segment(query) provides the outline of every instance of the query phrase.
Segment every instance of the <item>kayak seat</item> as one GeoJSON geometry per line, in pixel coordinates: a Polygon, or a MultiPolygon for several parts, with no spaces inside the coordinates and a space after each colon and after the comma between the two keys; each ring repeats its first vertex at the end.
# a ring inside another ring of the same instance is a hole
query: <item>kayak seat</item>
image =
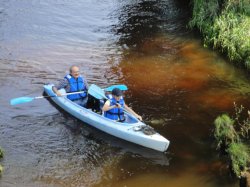
{"type": "Polygon", "coordinates": [[[94,112],[98,113],[102,113],[100,106],[100,101],[101,100],[97,99],[89,94],[88,97],[88,99],[86,107],[88,109],[90,109],[94,112]]]}

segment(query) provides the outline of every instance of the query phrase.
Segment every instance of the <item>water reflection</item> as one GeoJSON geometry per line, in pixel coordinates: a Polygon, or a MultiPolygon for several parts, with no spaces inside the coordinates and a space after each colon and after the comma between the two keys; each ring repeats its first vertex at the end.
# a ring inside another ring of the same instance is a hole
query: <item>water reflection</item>
{"type": "Polygon", "coordinates": [[[141,46],[145,40],[149,40],[153,37],[159,34],[166,32],[174,32],[182,30],[185,30],[185,24],[183,24],[187,19],[188,11],[184,11],[183,7],[177,7],[176,2],[171,0],[169,1],[136,1],[132,2],[130,1],[125,3],[117,10],[111,15],[118,18],[118,23],[112,26],[112,30],[115,34],[119,36],[118,46],[122,46],[124,50],[131,48],[136,48],[137,52],[141,50],[141,46]]]}
{"type": "MultiPolygon", "coordinates": [[[[60,185],[71,185],[78,186],[84,183],[84,186],[90,186],[101,183],[101,184],[110,183],[120,177],[125,177],[127,173],[136,174],[138,170],[142,170],[146,168],[157,167],[168,167],[169,163],[169,155],[155,151],[118,139],[89,126],[74,118],[55,106],[61,112],[48,116],[42,116],[34,118],[34,116],[22,115],[13,117],[12,120],[19,120],[20,131],[15,139],[19,139],[22,144],[17,151],[23,152],[23,150],[31,151],[32,166],[38,168],[30,175],[36,180],[47,184],[60,185]],[[121,166],[121,163],[127,163],[127,160],[134,160],[141,165],[136,171],[132,171],[125,166],[121,166]],[[28,127],[35,132],[32,137],[34,143],[28,144],[24,144],[24,142],[28,142],[26,137],[31,137],[26,135],[28,127]],[[121,173],[121,167],[127,172],[121,173]],[[37,149],[32,150],[36,145],[37,149]]],[[[27,167],[25,163],[23,167],[27,167]]]]}
{"type": "Polygon", "coordinates": [[[206,186],[210,187],[225,186],[237,186],[226,172],[224,162],[218,162],[219,159],[211,146],[211,125],[216,115],[232,109],[234,100],[249,106],[249,85],[247,76],[240,69],[234,68],[215,53],[203,48],[199,40],[197,41],[185,27],[189,13],[182,6],[182,1],[167,0],[163,1],[131,1],[121,2],[107,1],[103,2],[90,0],[78,1],[12,1],[1,1],[0,36],[0,78],[2,89],[0,100],[1,104],[0,143],[6,150],[6,159],[2,162],[6,169],[0,181],[0,186],[51,186],[186,186],[206,186]],[[118,139],[94,129],[57,109],[46,100],[40,100],[10,108],[8,101],[13,97],[41,95],[43,83],[53,82],[64,76],[69,66],[74,63],[79,64],[90,82],[104,87],[114,83],[125,83],[129,88],[125,100],[152,126],[172,142],[167,154],[155,152],[118,139]],[[217,178],[224,178],[218,182],[217,178]]]}

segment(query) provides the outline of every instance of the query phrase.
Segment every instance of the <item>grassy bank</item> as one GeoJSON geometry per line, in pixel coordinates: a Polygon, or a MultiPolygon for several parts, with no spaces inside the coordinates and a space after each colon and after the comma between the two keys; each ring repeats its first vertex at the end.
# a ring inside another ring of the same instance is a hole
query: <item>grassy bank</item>
{"type": "Polygon", "coordinates": [[[190,28],[197,28],[202,34],[204,38],[204,42],[205,46],[210,46],[218,50],[227,55],[227,56],[231,61],[245,65],[250,70],[250,1],[248,0],[193,0],[193,14],[192,19],[189,23],[190,28]]]}

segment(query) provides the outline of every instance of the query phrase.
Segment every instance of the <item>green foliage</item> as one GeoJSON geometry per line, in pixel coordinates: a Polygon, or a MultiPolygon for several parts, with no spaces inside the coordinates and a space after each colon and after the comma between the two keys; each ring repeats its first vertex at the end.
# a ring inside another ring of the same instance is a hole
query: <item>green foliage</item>
{"type": "Polygon", "coordinates": [[[205,41],[213,45],[214,48],[219,48],[222,52],[226,52],[230,60],[235,61],[240,61],[244,62],[249,56],[250,58],[250,39],[249,35],[250,29],[249,25],[250,23],[250,19],[243,15],[239,14],[235,14],[234,12],[230,11],[231,12],[224,13],[218,18],[215,21],[213,25],[214,33],[214,37],[209,40],[205,41]]]}
{"type": "Polygon", "coordinates": [[[193,0],[193,15],[192,19],[189,23],[189,26],[192,28],[197,27],[204,35],[205,36],[211,32],[211,24],[217,16],[217,13],[219,9],[218,1],[216,0],[207,1],[203,0],[193,0]]]}
{"type": "Polygon", "coordinates": [[[229,153],[232,163],[232,169],[234,173],[238,176],[240,176],[241,171],[244,171],[246,169],[247,165],[248,162],[250,158],[249,155],[249,150],[247,146],[241,143],[232,143],[227,150],[228,154],[229,153]]]}
{"type": "Polygon", "coordinates": [[[216,49],[218,49],[222,52],[226,54],[231,61],[240,62],[244,63],[247,68],[250,68],[249,62],[250,56],[250,1],[248,0],[212,0],[208,1],[204,0],[193,0],[193,14],[192,19],[189,23],[190,28],[198,28],[203,35],[204,39],[205,46],[211,46],[216,49]]]}
{"type": "Polygon", "coordinates": [[[238,142],[239,138],[236,131],[235,132],[234,125],[234,120],[231,119],[227,114],[223,114],[223,115],[217,117],[215,121],[214,122],[215,126],[214,135],[215,139],[216,137],[217,143],[218,148],[222,147],[220,146],[224,146],[228,147],[231,143],[238,142]]]}
{"type": "Polygon", "coordinates": [[[250,14],[250,4],[249,0],[227,0],[226,6],[225,9],[228,10],[241,13],[245,14],[249,16],[250,14]]]}
{"type": "Polygon", "coordinates": [[[215,128],[214,132],[214,136],[216,139],[218,143],[218,147],[222,148],[222,144],[224,147],[226,152],[229,156],[231,161],[232,170],[237,176],[241,176],[241,171],[245,171],[250,160],[250,155],[248,147],[244,144],[242,143],[242,139],[246,140],[249,138],[248,133],[249,135],[250,125],[250,111],[247,112],[248,116],[245,120],[243,115],[242,115],[244,111],[244,107],[242,105],[238,106],[234,103],[235,114],[232,118],[225,114],[218,116],[214,122],[215,128]],[[235,126],[237,126],[237,130],[235,130],[235,126]]]}

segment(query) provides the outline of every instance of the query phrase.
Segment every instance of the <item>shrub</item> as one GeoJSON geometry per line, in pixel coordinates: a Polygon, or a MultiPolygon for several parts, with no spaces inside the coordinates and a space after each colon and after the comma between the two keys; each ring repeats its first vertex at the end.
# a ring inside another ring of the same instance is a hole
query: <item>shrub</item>
{"type": "Polygon", "coordinates": [[[236,131],[235,132],[234,125],[234,120],[231,119],[227,114],[223,114],[223,115],[217,117],[215,121],[214,122],[215,125],[214,136],[216,139],[217,143],[217,147],[220,148],[223,146],[228,147],[230,143],[238,142],[239,138],[236,131]]]}
{"type": "Polygon", "coordinates": [[[242,175],[241,174],[241,171],[244,171],[246,168],[250,157],[249,156],[249,150],[247,146],[242,143],[232,143],[227,150],[227,151],[229,155],[231,160],[232,168],[233,172],[238,176],[242,175]]]}
{"type": "Polygon", "coordinates": [[[250,0],[209,0],[210,1],[203,0],[193,0],[193,14],[192,19],[189,23],[189,28],[198,28],[202,34],[204,38],[204,46],[210,46],[221,51],[222,53],[226,54],[231,61],[244,63],[246,68],[250,69],[249,59],[250,57],[250,0]]]}

